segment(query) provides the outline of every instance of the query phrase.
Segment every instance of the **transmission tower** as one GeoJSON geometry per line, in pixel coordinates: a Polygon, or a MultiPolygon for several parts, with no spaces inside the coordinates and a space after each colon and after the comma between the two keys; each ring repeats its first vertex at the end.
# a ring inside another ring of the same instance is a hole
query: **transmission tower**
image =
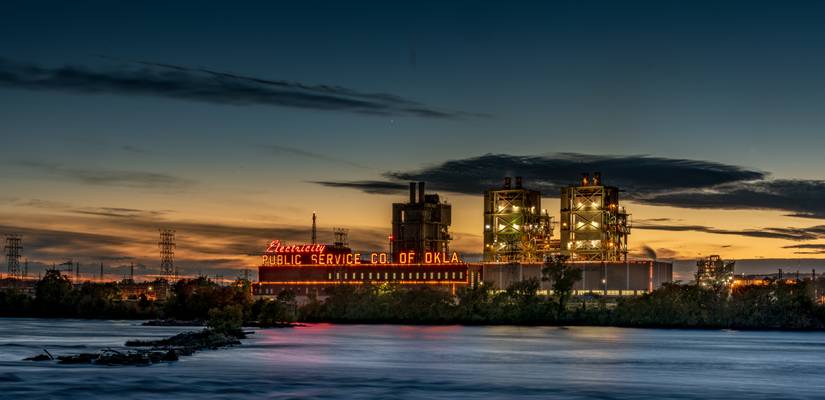
{"type": "Polygon", "coordinates": [[[349,230],[342,228],[333,228],[334,240],[334,247],[343,247],[348,246],[348,234],[349,230]]]}
{"type": "Polygon", "coordinates": [[[160,263],[161,275],[168,280],[172,280],[177,275],[174,263],[174,251],[176,246],[175,241],[175,231],[171,229],[160,229],[160,242],[158,243],[160,251],[160,263]]]}
{"type": "Polygon", "coordinates": [[[15,234],[6,235],[6,243],[5,248],[7,260],[8,274],[10,278],[20,278],[21,274],[20,267],[21,249],[22,251],[21,239],[21,235],[15,234]]]}

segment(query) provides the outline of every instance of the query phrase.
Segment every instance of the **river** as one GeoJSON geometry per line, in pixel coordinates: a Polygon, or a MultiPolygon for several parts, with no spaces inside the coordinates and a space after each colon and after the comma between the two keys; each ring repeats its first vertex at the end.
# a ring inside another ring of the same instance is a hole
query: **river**
{"type": "Polygon", "coordinates": [[[178,362],[141,367],[109,367],[20,361],[47,348],[54,355],[96,351],[106,347],[121,349],[126,339],[166,337],[190,328],[141,326],[139,322],[29,319],[0,319],[0,398],[74,398],[163,399],[248,398],[252,399],[311,398],[348,399],[364,398],[489,399],[533,398],[588,399],[712,399],[825,398],[825,332],[770,332],[699,330],[658,330],[597,327],[493,327],[350,325],[315,324],[291,329],[259,329],[238,347],[197,353],[178,362]]]}

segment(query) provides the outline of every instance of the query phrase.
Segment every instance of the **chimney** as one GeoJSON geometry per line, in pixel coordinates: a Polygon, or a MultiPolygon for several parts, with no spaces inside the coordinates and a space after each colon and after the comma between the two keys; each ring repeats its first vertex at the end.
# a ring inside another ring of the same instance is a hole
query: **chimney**
{"type": "Polygon", "coordinates": [[[593,175],[593,185],[595,185],[597,186],[601,184],[600,173],[601,172],[594,172],[593,175]]]}
{"type": "Polygon", "coordinates": [[[424,203],[425,193],[425,182],[418,182],[418,195],[419,203],[423,204],[424,203]]]}
{"type": "Polygon", "coordinates": [[[409,185],[409,203],[411,204],[415,204],[416,200],[416,183],[414,182],[410,182],[409,185]]]}
{"type": "Polygon", "coordinates": [[[515,188],[517,189],[521,189],[522,187],[522,178],[521,176],[517,176],[515,182],[515,188]]]}
{"type": "Polygon", "coordinates": [[[511,177],[505,177],[504,180],[504,189],[511,189],[511,177]]]}
{"type": "Polygon", "coordinates": [[[589,186],[590,182],[590,178],[588,173],[582,173],[582,178],[581,185],[584,186],[589,186]]]}

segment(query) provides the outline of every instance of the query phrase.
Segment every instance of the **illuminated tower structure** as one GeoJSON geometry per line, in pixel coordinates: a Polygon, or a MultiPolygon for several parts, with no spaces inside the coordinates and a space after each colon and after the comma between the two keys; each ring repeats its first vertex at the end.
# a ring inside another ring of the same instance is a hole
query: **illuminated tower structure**
{"type": "Polygon", "coordinates": [[[175,231],[171,229],[160,229],[160,240],[158,244],[160,252],[160,265],[161,275],[168,280],[174,279],[177,274],[174,263],[174,251],[176,246],[175,241],[175,231]]]}
{"type": "Polygon", "coordinates": [[[627,260],[627,240],[630,232],[629,215],[623,207],[619,205],[619,188],[602,185],[600,173],[596,172],[592,178],[587,174],[583,174],[580,184],[566,187],[561,190],[560,236],[561,242],[561,254],[569,256],[572,261],[606,261],[611,262],[627,260]]]}
{"type": "Polygon", "coordinates": [[[705,287],[728,286],[732,283],[734,274],[735,261],[726,262],[718,255],[711,255],[697,261],[696,283],[705,287]]]}
{"type": "Polygon", "coordinates": [[[20,235],[16,234],[10,234],[6,236],[5,252],[7,260],[7,270],[10,278],[21,278],[20,262],[22,246],[21,243],[22,239],[20,235]]]}
{"type": "Polygon", "coordinates": [[[416,183],[411,181],[409,189],[409,203],[394,203],[392,210],[392,224],[391,251],[396,261],[400,253],[413,252],[420,255],[426,252],[448,252],[450,239],[449,228],[451,224],[451,205],[441,201],[438,194],[425,194],[425,182],[419,182],[417,196],[416,196],[416,183]]]}
{"type": "Polygon", "coordinates": [[[516,177],[514,188],[510,177],[506,177],[502,188],[487,190],[484,195],[484,237],[483,260],[487,262],[542,262],[556,248],[552,244],[553,220],[545,210],[541,208],[541,192],[522,188],[522,177],[516,177]]]}

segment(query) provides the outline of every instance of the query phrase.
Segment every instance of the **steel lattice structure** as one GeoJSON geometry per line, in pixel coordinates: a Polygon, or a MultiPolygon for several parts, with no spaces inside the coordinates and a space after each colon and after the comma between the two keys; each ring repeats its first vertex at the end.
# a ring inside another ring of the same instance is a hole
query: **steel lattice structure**
{"type": "Polygon", "coordinates": [[[522,188],[521,178],[517,176],[515,188],[511,187],[511,178],[505,178],[504,188],[485,191],[484,216],[484,245],[483,258],[485,262],[541,262],[558,248],[552,244],[553,226],[553,220],[545,210],[541,209],[541,192],[530,190],[522,188]]]}
{"type": "Polygon", "coordinates": [[[6,236],[5,252],[7,260],[8,275],[12,278],[21,278],[22,274],[20,268],[20,262],[22,247],[22,239],[21,235],[15,234],[10,234],[6,236]]]}
{"type": "Polygon", "coordinates": [[[626,261],[628,252],[627,241],[630,232],[629,215],[624,208],[619,205],[619,188],[601,185],[600,173],[595,173],[592,179],[585,173],[579,186],[572,185],[561,190],[561,253],[570,257],[571,261],[626,261]]]}
{"type": "Polygon", "coordinates": [[[160,240],[158,244],[160,252],[160,263],[161,275],[169,279],[174,278],[177,274],[174,263],[174,252],[176,247],[175,238],[175,230],[169,229],[160,229],[160,240]]]}

